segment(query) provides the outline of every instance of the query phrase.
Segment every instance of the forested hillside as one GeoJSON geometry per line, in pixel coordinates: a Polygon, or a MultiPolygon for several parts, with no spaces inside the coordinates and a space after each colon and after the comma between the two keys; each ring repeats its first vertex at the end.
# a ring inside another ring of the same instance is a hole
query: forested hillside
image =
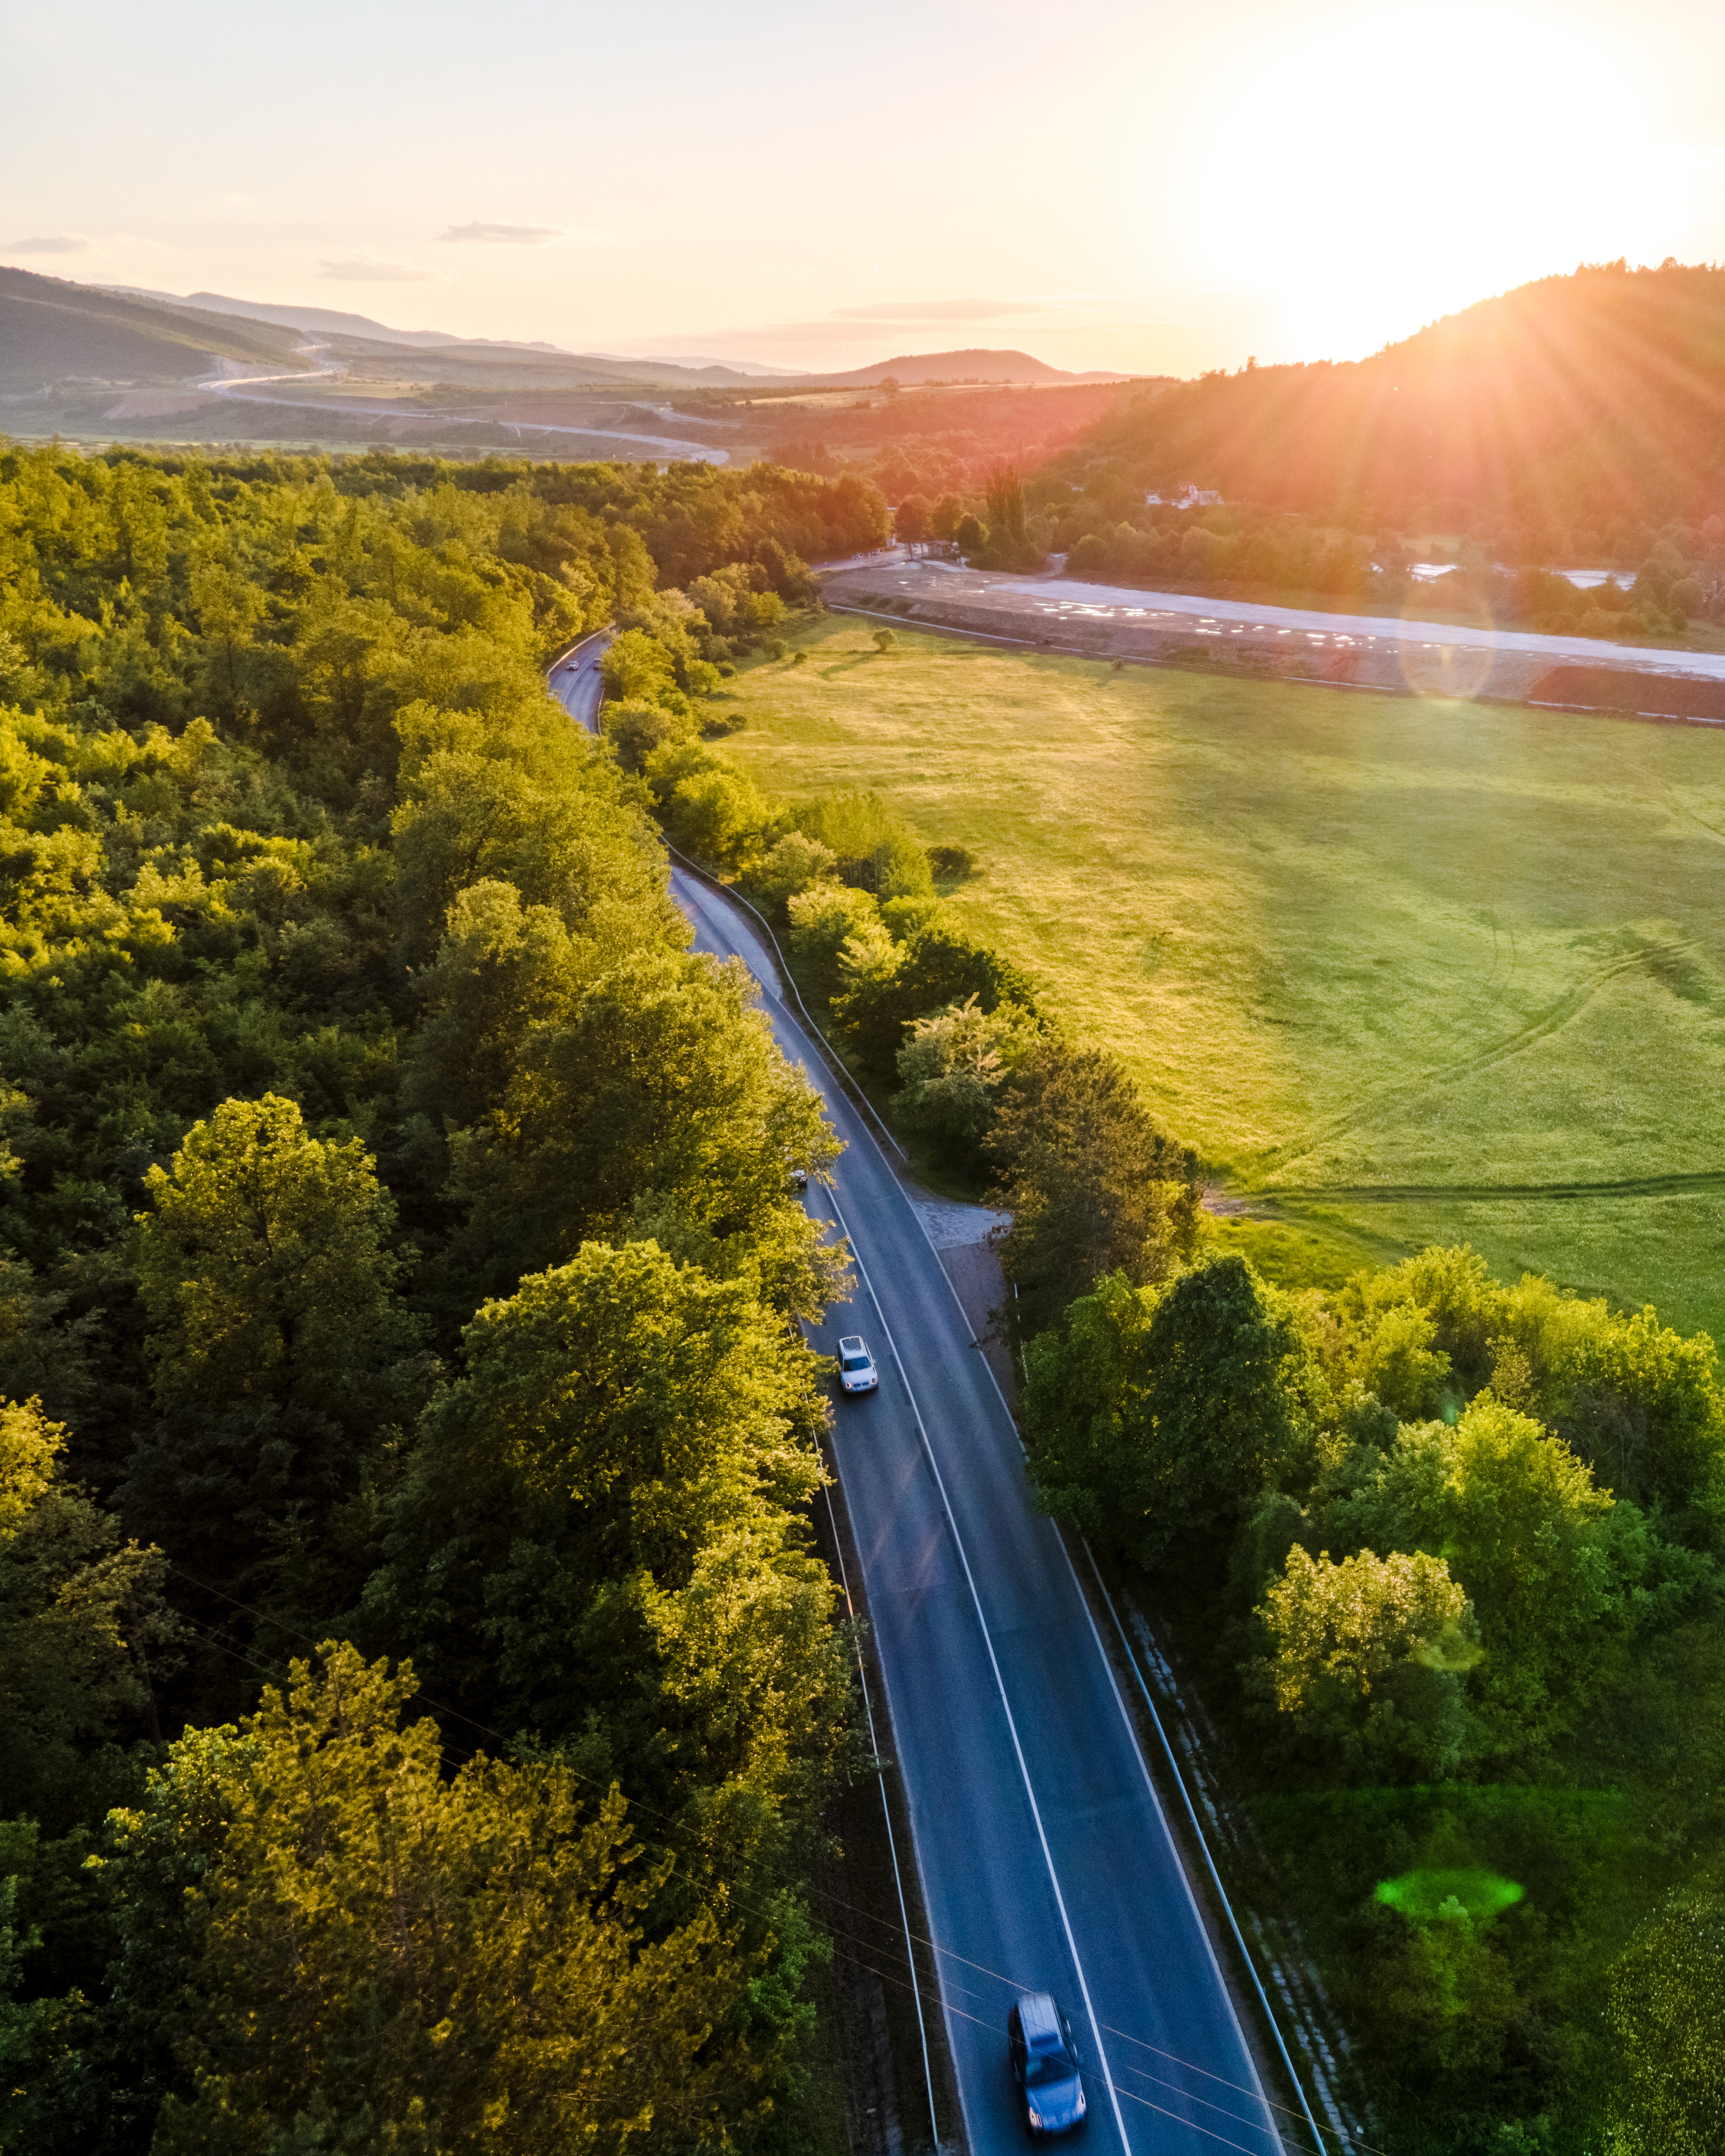
{"type": "Polygon", "coordinates": [[[1368,530],[1384,524],[1464,529],[1482,521],[1571,531],[1703,521],[1725,506],[1725,269],[1676,264],[1631,272],[1620,261],[1530,284],[1438,322],[1362,362],[1248,367],[1128,399],[1096,426],[1092,444],[1151,488],[1189,482],[1271,508],[1306,512],[1368,530]]]}
{"type": "Polygon", "coordinates": [[[831,1152],[814,1095],[779,1057],[737,974],[690,956],[641,789],[546,696],[546,660],[603,620],[680,635],[683,699],[715,684],[728,645],[675,588],[706,581],[736,619],[764,619],[803,590],[803,555],[873,544],[884,518],[871,490],[775,471],[148,461],[42,452],[0,455],[0,2142],[32,2152],[583,2145],[783,2145],[817,1935],[801,1887],[822,1804],[853,1756],[845,1644],[803,1515],[820,1479],[818,1373],[789,1320],[820,1306],[834,1281],[786,1174],[831,1152]]]}

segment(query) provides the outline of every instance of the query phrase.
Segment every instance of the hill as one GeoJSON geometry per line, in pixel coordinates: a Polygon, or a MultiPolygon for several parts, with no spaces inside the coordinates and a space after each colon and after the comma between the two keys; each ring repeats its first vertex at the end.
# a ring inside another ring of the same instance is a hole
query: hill
{"type": "Polygon", "coordinates": [[[1656,270],[1596,264],[1528,285],[1440,321],[1363,362],[1255,367],[1138,395],[1096,427],[1083,453],[1150,488],[1189,481],[1269,506],[1409,526],[1429,522],[1448,529],[1507,520],[1561,532],[1625,521],[1656,526],[1674,520],[1703,521],[1725,506],[1725,270],[1666,263],[1656,270]]]}
{"type": "Polygon", "coordinates": [[[132,296],[119,295],[13,268],[0,268],[0,385],[21,388],[81,376],[110,382],[185,382],[208,371],[209,359],[224,357],[280,372],[305,366],[289,331],[132,296]]]}
{"type": "Polygon", "coordinates": [[[1076,373],[1059,369],[1017,350],[970,349],[919,355],[904,355],[849,372],[806,377],[810,387],[876,387],[891,377],[907,386],[944,382],[1064,384],[1112,382],[1130,377],[1107,372],[1076,373]]]}

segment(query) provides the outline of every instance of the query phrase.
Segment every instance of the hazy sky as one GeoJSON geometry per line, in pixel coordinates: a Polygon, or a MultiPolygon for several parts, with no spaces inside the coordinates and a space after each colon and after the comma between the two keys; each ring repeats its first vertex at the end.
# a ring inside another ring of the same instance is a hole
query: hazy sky
{"type": "Polygon", "coordinates": [[[74,279],[349,308],[401,326],[552,341],[581,350],[727,355],[822,368],[959,345],[1019,346],[1060,365],[1186,372],[1259,358],[1358,355],[1476,298],[1587,259],[1725,259],[1725,8],[1684,0],[1471,7],[1298,0],[1118,5],[1109,0],[885,0],[842,8],[757,0],[645,6],[308,0],[266,8],[172,0],[0,0],[0,261],[74,279]]]}

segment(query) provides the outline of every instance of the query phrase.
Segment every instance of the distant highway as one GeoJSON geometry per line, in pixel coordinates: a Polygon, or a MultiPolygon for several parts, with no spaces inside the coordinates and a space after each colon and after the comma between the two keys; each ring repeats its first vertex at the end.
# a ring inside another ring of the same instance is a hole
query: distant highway
{"type": "Polygon", "coordinates": [[[418,406],[401,407],[370,399],[343,400],[330,396],[311,403],[303,398],[266,393],[267,385],[280,382],[305,382],[339,377],[340,369],[327,366],[291,372],[236,377],[217,373],[199,382],[196,388],[227,400],[290,408],[313,418],[324,411],[350,416],[406,418],[451,426],[495,425],[510,428],[519,439],[525,433],[624,442],[647,451],[659,450],[677,459],[724,465],[731,461],[729,450],[681,438],[597,427],[576,427],[536,421],[519,423],[485,416],[464,417],[433,412],[418,406]]]}
{"type": "Polygon", "coordinates": [[[1409,655],[1447,649],[1486,654],[1517,653],[1553,660],[1634,669],[1640,672],[1725,679],[1725,654],[1628,645],[1593,638],[1384,616],[1296,609],[1178,593],[1142,590],[1065,578],[1019,577],[932,561],[892,562],[875,557],[855,563],[858,568],[896,567],[895,588],[916,596],[963,601],[970,594],[1011,600],[1010,613],[1038,630],[1057,629],[1063,621],[1101,621],[1148,629],[1183,627],[1197,636],[1278,639],[1329,650],[1391,651],[1409,655]]]}
{"type": "MultiPolygon", "coordinates": [[[[1204,2156],[1222,2144],[1246,2156],[1279,2156],[1281,2142],[1064,1542],[1032,1502],[1016,1429],[917,1214],[875,1140],[787,1005],[758,932],[732,901],[679,870],[671,889],[694,926],[696,947],[749,966],[780,1047],[809,1073],[846,1149],[828,1188],[810,1188],[810,1213],[848,1239],[857,1265],[856,1293],[810,1336],[829,1354],[841,1332],[864,1334],[882,1372],[876,1395],[836,1402],[832,1449],[856,1540],[892,1727],[880,1739],[906,1798],[969,2144],[976,2156],[1019,2155],[1026,2143],[1006,2064],[1005,2015],[1019,1989],[1052,1989],[1072,2019],[1087,2079],[1091,2155],[1204,2156]]],[[[550,681],[572,716],[591,726],[598,705],[599,637],[561,661],[550,681]]],[[[906,1981],[905,1966],[870,1953],[889,1981],[906,1981]]],[[[918,2093],[905,2090],[901,2107],[914,2117],[918,2093]]]]}

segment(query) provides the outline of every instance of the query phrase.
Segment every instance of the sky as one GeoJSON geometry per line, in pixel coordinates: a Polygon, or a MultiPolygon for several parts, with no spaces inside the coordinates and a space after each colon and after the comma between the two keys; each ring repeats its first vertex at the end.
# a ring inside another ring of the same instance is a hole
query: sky
{"type": "Polygon", "coordinates": [[[814,371],[962,346],[1024,349],[1060,367],[1179,374],[1286,359],[1358,357],[1493,292],[1590,260],[1725,260],[1725,9],[1702,0],[1420,4],[1420,0],[1214,0],[1200,9],[1158,0],[878,0],[867,9],[763,0],[624,8],[541,0],[214,8],[185,0],[0,0],[0,263],[79,280],[350,310],[399,327],[552,342],[577,351],[731,358],[814,371]]]}

